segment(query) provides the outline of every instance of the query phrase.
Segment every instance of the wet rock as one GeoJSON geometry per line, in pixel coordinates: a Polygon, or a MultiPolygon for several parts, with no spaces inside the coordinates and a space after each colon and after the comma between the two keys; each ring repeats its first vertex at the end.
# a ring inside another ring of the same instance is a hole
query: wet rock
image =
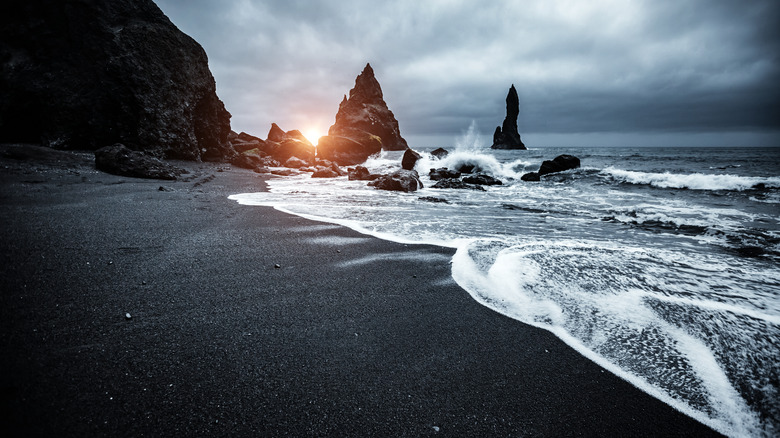
{"type": "Polygon", "coordinates": [[[465,183],[460,179],[450,178],[452,179],[442,179],[433,185],[432,188],[443,189],[468,189],[481,191],[485,191],[485,189],[478,185],[465,183]]]}
{"type": "Polygon", "coordinates": [[[521,180],[523,181],[532,182],[536,182],[540,181],[540,174],[537,172],[531,172],[525,174],[521,176],[521,180]]]}
{"type": "Polygon", "coordinates": [[[312,175],[313,178],[334,178],[340,176],[339,173],[328,167],[322,167],[320,166],[315,169],[312,175]]]}
{"type": "Polygon", "coordinates": [[[372,174],[366,167],[362,166],[358,166],[353,169],[349,170],[348,175],[348,180],[361,180],[372,181],[378,178],[383,175],[377,174],[372,174]]]}
{"type": "Polygon", "coordinates": [[[438,203],[444,203],[449,204],[448,200],[444,198],[435,197],[431,196],[426,196],[424,197],[419,197],[418,200],[427,202],[438,203]]]}
{"type": "Polygon", "coordinates": [[[106,146],[95,151],[95,164],[97,169],[112,174],[131,177],[153,179],[174,180],[185,171],[141,152],[133,151],[121,144],[118,143],[111,146],[106,146]]]}
{"type": "Polygon", "coordinates": [[[468,164],[460,164],[460,165],[456,167],[456,170],[464,174],[469,174],[473,172],[476,168],[476,165],[466,163],[468,164]]]}
{"type": "Polygon", "coordinates": [[[120,142],[132,150],[146,151],[156,156],[192,160],[229,160],[234,153],[228,139],[230,132],[230,115],[216,94],[215,81],[209,69],[206,53],[198,43],[178,29],[151,0],[97,0],[73,2],[38,0],[29,0],[4,9],[0,16],[0,95],[0,141],[36,143],[63,149],[95,149],[120,142]]]}
{"type": "Polygon", "coordinates": [[[495,178],[489,175],[485,174],[477,174],[475,175],[470,175],[463,178],[463,182],[470,184],[483,185],[503,185],[502,181],[495,178]]]}
{"type": "Polygon", "coordinates": [[[430,179],[436,181],[443,179],[448,179],[459,178],[461,177],[461,173],[457,171],[451,170],[444,167],[436,169],[430,169],[429,176],[430,179]]]}
{"type": "Polygon", "coordinates": [[[406,170],[413,170],[415,165],[418,160],[423,157],[418,153],[409,148],[410,149],[406,149],[402,158],[402,168],[406,170]]]}
{"type": "Polygon", "coordinates": [[[413,170],[400,169],[388,175],[383,175],[368,184],[371,185],[378,189],[384,190],[395,191],[412,192],[423,188],[423,184],[420,180],[417,172],[413,170]]]}
{"type": "Polygon", "coordinates": [[[290,169],[274,169],[276,170],[271,170],[271,174],[279,176],[288,176],[300,173],[290,169]]]}
{"type": "Polygon", "coordinates": [[[442,148],[438,148],[434,150],[433,150],[430,154],[436,158],[441,159],[445,158],[449,153],[446,149],[442,148]]]}
{"type": "Polygon", "coordinates": [[[397,121],[384,100],[381,88],[374,75],[373,68],[368,64],[356,79],[355,86],[349,91],[349,97],[345,96],[339,107],[334,125],[329,128],[328,135],[320,138],[317,147],[318,155],[326,159],[334,161],[341,165],[349,165],[362,163],[371,155],[382,150],[404,150],[408,148],[406,141],[401,137],[397,121]]]}
{"type": "Polygon", "coordinates": [[[293,156],[288,159],[284,162],[284,167],[292,168],[296,168],[298,169],[307,166],[308,164],[307,162],[299,158],[293,156]]]}
{"type": "Polygon", "coordinates": [[[543,175],[560,172],[581,167],[579,158],[569,155],[564,154],[556,157],[552,160],[547,160],[542,163],[538,172],[540,176],[543,175]]]}

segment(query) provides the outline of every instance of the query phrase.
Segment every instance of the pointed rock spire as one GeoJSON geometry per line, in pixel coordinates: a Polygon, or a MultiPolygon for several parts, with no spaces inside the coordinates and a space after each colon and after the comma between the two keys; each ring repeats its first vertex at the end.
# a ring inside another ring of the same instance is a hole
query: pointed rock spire
{"type": "Polygon", "coordinates": [[[406,141],[401,136],[397,121],[385,102],[381,88],[369,63],[356,78],[355,85],[339,106],[335,122],[330,128],[327,136],[321,138],[318,147],[318,156],[345,165],[357,164],[363,162],[369,156],[382,150],[404,150],[408,148],[406,141]]]}
{"type": "Polygon", "coordinates": [[[517,123],[519,112],[519,98],[516,89],[512,83],[506,99],[506,116],[503,122],[502,126],[496,128],[492,148],[495,149],[527,149],[521,140],[518,130],[517,123]]]}

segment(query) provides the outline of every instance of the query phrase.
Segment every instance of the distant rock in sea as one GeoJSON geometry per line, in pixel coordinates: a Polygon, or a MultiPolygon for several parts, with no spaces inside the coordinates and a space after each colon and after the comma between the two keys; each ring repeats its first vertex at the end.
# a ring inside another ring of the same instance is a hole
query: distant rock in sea
{"type": "Polygon", "coordinates": [[[521,176],[522,181],[532,182],[541,180],[541,176],[573,169],[580,167],[580,159],[574,156],[565,154],[556,157],[552,160],[544,160],[538,171],[527,173],[521,176]]]}
{"type": "Polygon", "coordinates": [[[512,84],[506,98],[506,111],[507,113],[502,125],[496,128],[491,148],[496,149],[527,149],[521,140],[518,130],[517,123],[519,112],[519,98],[515,88],[512,84]]]}
{"type": "Polygon", "coordinates": [[[216,94],[215,81],[209,69],[206,53],[198,43],[178,29],[151,0],[115,0],[61,1],[29,0],[4,9],[0,16],[0,97],[0,141],[37,143],[63,149],[95,149],[116,143],[123,143],[131,149],[149,151],[159,156],[192,160],[228,160],[234,153],[228,142],[231,115],[216,94]]]}
{"type": "Polygon", "coordinates": [[[345,96],[339,107],[334,125],[329,128],[328,135],[320,138],[317,147],[318,157],[336,162],[340,165],[350,165],[362,163],[371,155],[383,150],[404,150],[408,148],[407,142],[401,136],[397,120],[384,101],[382,91],[371,67],[368,63],[356,80],[355,86],[349,91],[349,97],[345,96]]]}

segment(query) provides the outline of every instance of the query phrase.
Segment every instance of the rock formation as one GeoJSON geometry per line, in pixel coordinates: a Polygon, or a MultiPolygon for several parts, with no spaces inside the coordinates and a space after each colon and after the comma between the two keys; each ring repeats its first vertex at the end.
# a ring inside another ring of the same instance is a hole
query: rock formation
{"type": "Polygon", "coordinates": [[[184,171],[158,159],[147,155],[138,151],[133,151],[121,144],[118,143],[111,146],[106,146],[95,151],[95,164],[97,169],[109,173],[122,176],[153,179],[174,180],[184,172],[184,171]]]}
{"type": "Polygon", "coordinates": [[[298,130],[293,130],[285,132],[275,123],[272,123],[268,136],[260,150],[264,151],[273,158],[283,163],[293,157],[299,158],[309,164],[313,164],[315,159],[315,148],[307,138],[298,130]]]}
{"type": "Polygon", "coordinates": [[[221,160],[234,155],[227,138],[230,132],[230,115],[216,94],[214,78],[209,70],[206,53],[198,43],[178,29],[151,0],[107,0],[73,1],[30,0],[3,7],[0,11],[0,141],[37,143],[58,148],[94,149],[120,142],[135,150],[143,150],[169,158],[221,160]]]}
{"type": "Polygon", "coordinates": [[[412,192],[423,188],[423,184],[419,178],[419,174],[413,170],[400,169],[388,175],[383,175],[368,184],[375,187],[376,189],[392,191],[412,192]]]}
{"type": "Polygon", "coordinates": [[[369,63],[356,79],[355,86],[349,91],[349,99],[346,95],[339,106],[334,125],[329,128],[328,135],[320,138],[317,147],[318,156],[335,162],[341,165],[350,165],[364,162],[369,156],[382,150],[404,150],[408,148],[406,141],[401,137],[397,121],[383,99],[382,91],[371,67],[369,63]]]}
{"type": "Polygon", "coordinates": [[[512,85],[506,99],[506,111],[507,113],[502,125],[496,128],[491,148],[496,149],[527,149],[521,140],[518,130],[517,123],[519,112],[519,99],[514,85],[512,85]]]}
{"type": "Polygon", "coordinates": [[[580,159],[574,156],[565,154],[556,157],[552,160],[544,160],[537,172],[533,172],[527,173],[521,176],[521,181],[540,181],[541,176],[573,169],[580,167],[580,159]]]}

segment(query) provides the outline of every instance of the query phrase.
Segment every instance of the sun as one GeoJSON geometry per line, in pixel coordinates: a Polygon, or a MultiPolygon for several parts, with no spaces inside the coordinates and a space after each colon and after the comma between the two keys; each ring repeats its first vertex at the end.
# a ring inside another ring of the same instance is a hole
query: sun
{"type": "Polygon", "coordinates": [[[318,139],[322,136],[324,135],[323,132],[318,129],[314,128],[308,128],[302,132],[305,137],[314,145],[317,145],[318,139]]]}

